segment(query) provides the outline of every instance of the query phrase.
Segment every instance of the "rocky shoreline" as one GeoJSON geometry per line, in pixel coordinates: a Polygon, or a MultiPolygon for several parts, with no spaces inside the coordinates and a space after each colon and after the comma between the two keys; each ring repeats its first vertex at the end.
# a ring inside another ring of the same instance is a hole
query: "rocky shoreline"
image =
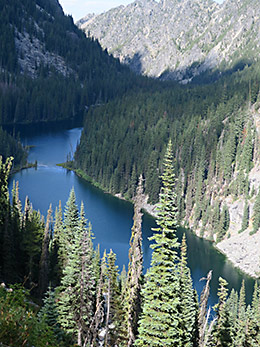
{"type": "MultiPolygon", "coordinates": [[[[227,239],[226,239],[219,243],[214,244],[215,248],[225,255],[230,262],[237,268],[248,275],[254,278],[260,278],[260,231],[253,235],[250,235],[250,230],[247,230],[240,234],[236,234],[227,239]]],[[[154,217],[156,217],[156,206],[147,203],[149,197],[146,197],[143,203],[143,209],[148,213],[154,217]]]]}
{"type": "MultiPolygon", "coordinates": [[[[233,235],[229,238],[224,240],[218,244],[214,244],[217,250],[224,254],[231,263],[237,268],[248,275],[254,278],[260,278],[260,231],[253,235],[249,234],[250,230],[247,230],[242,233],[233,235]]],[[[152,205],[148,203],[148,196],[145,196],[142,204],[142,208],[149,214],[154,217],[156,217],[156,205],[152,205]]],[[[101,189],[102,188],[89,179],[81,172],[63,163],[59,165],[67,169],[75,172],[79,176],[89,181],[93,184],[101,189]]],[[[113,196],[123,200],[127,200],[120,194],[116,194],[113,196]]]]}
{"type": "Polygon", "coordinates": [[[260,278],[260,234],[259,230],[255,235],[250,235],[249,229],[243,232],[244,233],[234,235],[228,239],[226,239],[216,245],[216,248],[226,255],[227,257],[234,265],[236,267],[252,277],[256,278],[260,278]]]}

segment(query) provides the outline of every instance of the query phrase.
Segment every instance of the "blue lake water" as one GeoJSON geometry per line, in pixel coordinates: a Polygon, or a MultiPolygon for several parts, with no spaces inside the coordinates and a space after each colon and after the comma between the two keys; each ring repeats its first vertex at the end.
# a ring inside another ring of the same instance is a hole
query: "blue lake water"
{"type": "MultiPolygon", "coordinates": [[[[32,146],[29,155],[29,161],[33,162],[37,160],[38,168],[26,169],[13,175],[10,180],[10,189],[14,180],[19,181],[20,197],[23,205],[27,194],[34,208],[46,216],[49,205],[51,202],[54,210],[61,200],[63,209],[73,186],[76,192],[78,207],[83,200],[85,207],[86,216],[91,223],[95,237],[94,244],[100,244],[101,251],[113,249],[117,256],[117,262],[121,270],[124,263],[127,269],[129,242],[131,232],[133,213],[133,207],[131,203],[116,198],[101,191],[82,179],[72,172],[55,165],[65,161],[67,156],[74,152],[81,133],[81,128],[65,129],[40,129],[29,127],[20,133],[21,140],[24,144],[32,146]]],[[[214,305],[217,300],[218,277],[224,277],[229,283],[229,287],[239,291],[243,278],[246,282],[247,294],[247,301],[251,297],[254,284],[254,280],[241,273],[230,264],[223,255],[216,251],[210,242],[200,239],[188,230],[180,229],[177,236],[181,239],[184,231],[186,233],[188,248],[188,264],[191,270],[195,288],[200,293],[205,282],[199,279],[205,277],[209,270],[213,270],[213,276],[211,286],[210,306],[214,305]]],[[[145,269],[149,266],[151,255],[148,237],[152,235],[151,228],[155,226],[155,220],[150,216],[144,213],[143,222],[143,242],[144,264],[145,269]]]]}

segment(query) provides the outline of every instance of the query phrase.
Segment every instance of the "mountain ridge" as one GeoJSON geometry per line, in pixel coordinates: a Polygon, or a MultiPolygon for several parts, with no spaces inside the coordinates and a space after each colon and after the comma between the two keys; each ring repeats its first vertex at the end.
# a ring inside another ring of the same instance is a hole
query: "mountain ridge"
{"type": "Polygon", "coordinates": [[[158,2],[151,0],[138,0],[126,6],[120,6],[98,15],[87,16],[86,20],[82,19],[76,24],[85,31],[88,36],[92,36],[98,39],[104,49],[105,48],[122,62],[128,64],[135,72],[158,78],[179,80],[185,83],[191,81],[193,77],[209,70],[218,68],[222,70],[232,67],[241,60],[254,60],[256,52],[260,51],[259,41],[260,33],[260,11],[256,0],[243,0],[237,1],[227,0],[221,5],[212,0],[162,1],[158,2]]]}

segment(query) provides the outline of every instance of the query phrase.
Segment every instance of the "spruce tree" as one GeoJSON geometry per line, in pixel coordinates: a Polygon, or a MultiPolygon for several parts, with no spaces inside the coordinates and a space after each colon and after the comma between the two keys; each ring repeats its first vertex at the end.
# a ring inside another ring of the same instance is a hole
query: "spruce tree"
{"type": "Polygon", "coordinates": [[[178,264],[179,258],[177,252],[179,245],[176,235],[177,221],[175,186],[175,177],[172,164],[173,159],[172,150],[172,145],[170,140],[167,149],[164,162],[164,171],[162,177],[162,185],[158,207],[157,222],[158,228],[154,229],[155,233],[151,239],[155,242],[150,246],[153,250],[151,265],[145,276],[145,283],[142,290],[143,300],[143,312],[139,322],[138,337],[134,346],[148,346],[152,347],[181,346],[181,337],[182,333],[181,329],[180,304],[180,284],[178,272],[178,264]]]}

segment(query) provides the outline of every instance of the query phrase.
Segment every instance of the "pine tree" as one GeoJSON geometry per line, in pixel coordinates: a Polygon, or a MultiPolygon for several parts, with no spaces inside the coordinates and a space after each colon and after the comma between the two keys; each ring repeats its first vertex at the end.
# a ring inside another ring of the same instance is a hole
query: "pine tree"
{"type": "Polygon", "coordinates": [[[224,205],[221,212],[220,219],[217,229],[217,240],[215,241],[219,242],[223,240],[225,236],[228,229],[229,229],[230,221],[229,211],[227,206],[225,205],[224,205]]]}
{"type": "Polygon", "coordinates": [[[143,263],[142,246],[142,216],[141,209],[143,198],[143,179],[142,174],[139,179],[139,182],[137,190],[137,195],[135,199],[134,212],[134,221],[132,229],[132,233],[130,241],[129,260],[128,270],[126,282],[123,294],[123,298],[125,315],[125,320],[127,340],[127,347],[133,346],[137,333],[137,326],[139,315],[141,311],[141,287],[143,263]]]}
{"type": "Polygon", "coordinates": [[[245,298],[245,284],[243,279],[239,295],[238,310],[238,314],[237,319],[235,324],[236,334],[234,340],[234,345],[238,347],[243,347],[245,344],[246,333],[247,321],[247,316],[245,298]]]}
{"type": "Polygon", "coordinates": [[[241,228],[239,232],[240,233],[247,229],[249,224],[249,207],[247,199],[245,202],[244,208],[242,221],[241,228]]]}
{"type": "Polygon", "coordinates": [[[229,316],[229,313],[226,308],[226,301],[228,293],[228,289],[226,288],[227,284],[227,283],[224,279],[220,277],[219,280],[220,286],[218,292],[218,299],[219,299],[218,303],[215,307],[215,308],[217,315],[217,322],[212,333],[211,345],[214,346],[229,346],[232,342],[230,330],[231,328],[229,316]]]}
{"type": "Polygon", "coordinates": [[[84,216],[84,206],[81,207],[80,217],[76,220],[78,213],[75,196],[73,192],[69,198],[66,212],[71,211],[66,215],[67,221],[65,238],[63,239],[66,243],[66,247],[68,251],[68,255],[63,272],[63,276],[61,280],[59,306],[59,321],[61,325],[66,331],[74,336],[79,346],[83,346],[85,342],[91,341],[91,332],[90,334],[91,318],[93,316],[94,304],[94,294],[95,288],[94,281],[92,236],[91,225],[86,231],[86,222],[84,216]],[[67,244],[67,236],[70,230],[70,240],[67,244]]]}
{"type": "Polygon", "coordinates": [[[51,277],[54,282],[58,285],[60,284],[60,280],[62,276],[62,271],[65,264],[66,255],[65,251],[65,247],[63,237],[64,230],[63,225],[63,216],[61,204],[61,201],[59,201],[59,205],[58,209],[56,206],[55,215],[55,220],[53,233],[53,237],[51,241],[51,255],[52,271],[52,275],[51,277]]]}
{"type": "Polygon", "coordinates": [[[51,224],[52,210],[52,206],[51,203],[48,211],[43,240],[42,247],[41,257],[40,262],[39,271],[38,292],[39,297],[42,298],[48,287],[49,275],[49,247],[51,231],[51,224]]]}
{"type": "Polygon", "coordinates": [[[106,284],[107,298],[106,302],[107,310],[106,314],[105,333],[105,339],[104,346],[107,347],[116,345],[120,339],[121,333],[120,335],[121,328],[122,318],[122,306],[120,300],[120,294],[118,278],[118,266],[115,264],[116,260],[116,255],[111,249],[110,252],[107,256],[107,263],[106,284]]]}
{"type": "Polygon", "coordinates": [[[259,288],[257,282],[255,282],[255,284],[252,302],[252,306],[248,315],[249,320],[246,333],[246,342],[248,347],[256,347],[260,345],[260,303],[259,288]]]}
{"type": "Polygon", "coordinates": [[[39,266],[40,262],[45,225],[42,217],[39,211],[35,211],[30,203],[28,198],[26,196],[26,201],[24,211],[24,215],[22,233],[22,242],[21,247],[23,251],[24,257],[25,272],[24,275],[28,277],[28,279],[30,286],[34,286],[38,282],[39,276],[39,266]]]}
{"type": "Polygon", "coordinates": [[[95,276],[94,259],[94,255],[92,226],[88,222],[88,227],[86,231],[87,222],[85,219],[84,210],[84,206],[82,202],[80,216],[79,231],[82,236],[82,244],[81,267],[80,290],[80,316],[82,328],[82,336],[84,339],[84,345],[92,341],[92,322],[94,314],[95,304],[96,280],[95,276]]]}
{"type": "Polygon", "coordinates": [[[68,253],[69,244],[73,238],[75,232],[76,233],[77,232],[78,224],[79,211],[76,202],[76,197],[75,192],[73,187],[70,192],[69,198],[66,204],[65,208],[63,226],[63,230],[61,234],[60,235],[60,248],[61,248],[60,252],[62,255],[63,265],[66,264],[68,253]]]}
{"type": "Polygon", "coordinates": [[[44,321],[52,330],[57,340],[61,340],[64,334],[58,321],[59,314],[58,313],[58,305],[57,305],[55,292],[49,287],[43,300],[43,305],[38,314],[38,317],[40,321],[44,321]]]}
{"type": "Polygon", "coordinates": [[[181,340],[181,346],[192,347],[198,346],[198,323],[197,325],[198,307],[197,296],[195,291],[193,288],[193,284],[190,272],[190,270],[187,265],[187,251],[186,238],[184,233],[181,246],[181,256],[179,268],[180,278],[180,317],[182,326],[181,329],[182,333],[181,340]]]}
{"type": "Polygon", "coordinates": [[[228,313],[229,311],[230,330],[230,334],[232,341],[232,346],[236,347],[235,346],[234,344],[236,333],[236,324],[238,312],[238,293],[233,289],[232,288],[230,295],[227,300],[226,305],[226,309],[228,313]]]}
{"type": "Polygon", "coordinates": [[[181,329],[180,312],[180,284],[178,272],[178,264],[179,258],[177,252],[179,245],[175,234],[177,226],[176,195],[174,191],[175,185],[175,177],[173,171],[172,162],[173,158],[172,151],[172,144],[169,142],[164,162],[164,171],[162,177],[162,186],[158,208],[158,213],[156,221],[158,226],[154,231],[156,232],[151,239],[155,242],[151,247],[153,250],[151,265],[145,277],[145,283],[142,290],[143,300],[143,312],[139,324],[139,335],[134,346],[148,346],[152,347],[159,346],[181,346],[181,337],[182,333],[181,329]]]}

